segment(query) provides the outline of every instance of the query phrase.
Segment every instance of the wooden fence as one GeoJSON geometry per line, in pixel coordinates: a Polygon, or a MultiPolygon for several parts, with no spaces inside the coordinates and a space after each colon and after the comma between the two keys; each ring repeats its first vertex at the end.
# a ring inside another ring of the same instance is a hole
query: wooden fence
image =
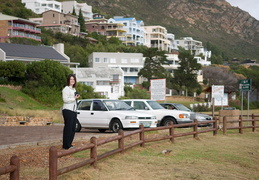
{"type": "Polygon", "coordinates": [[[250,116],[248,116],[252,118],[250,119],[243,119],[241,115],[240,115],[238,120],[227,121],[227,119],[225,115],[223,118],[223,134],[225,135],[227,134],[227,130],[234,129],[238,129],[240,134],[244,133],[243,132],[243,129],[250,128],[251,128],[254,133],[257,127],[258,129],[259,125],[256,125],[256,121],[259,121],[259,120],[256,119],[256,117],[259,117],[259,115],[255,115],[253,114],[250,116]],[[232,123],[234,122],[238,122],[239,125],[236,127],[228,127],[228,123],[232,123]],[[251,125],[244,125],[244,122],[252,122],[251,125]]]}
{"type": "Polygon", "coordinates": [[[10,180],[19,180],[20,164],[20,159],[15,155],[11,157],[10,161],[10,165],[0,168],[0,175],[2,175],[10,173],[10,180]]]}
{"type": "Polygon", "coordinates": [[[179,137],[190,135],[193,135],[194,138],[197,138],[199,133],[213,132],[213,135],[216,135],[218,130],[217,125],[217,120],[213,120],[204,122],[199,122],[195,119],[193,123],[179,124],[174,125],[172,122],[169,126],[164,126],[153,128],[144,128],[143,125],[140,125],[140,129],[132,131],[126,134],[125,135],[123,130],[119,130],[118,135],[105,139],[101,140],[97,140],[97,138],[93,137],[90,139],[90,143],[82,147],[70,149],[66,151],[58,151],[56,147],[51,147],[49,151],[49,180],[57,180],[58,176],[81,167],[87,165],[92,165],[95,169],[97,166],[97,161],[117,153],[122,153],[126,150],[135,146],[139,145],[144,148],[145,143],[163,140],[169,139],[172,142],[174,142],[174,138],[179,137]],[[85,160],[69,166],[59,169],[58,168],[58,158],[76,153],[82,151],[90,149],[90,157],[85,160]],[[111,142],[115,142],[113,141],[118,141],[118,148],[112,150],[99,155],[98,156],[97,152],[98,147],[102,145],[111,142]],[[168,135],[166,135],[159,137],[147,139],[145,136],[145,132],[164,130],[169,129],[168,135]],[[132,136],[132,135],[139,134],[139,139],[135,142],[125,145],[124,141],[126,137],[132,136]],[[193,127],[193,131],[189,132],[181,133],[177,133],[173,130],[180,127],[193,127]],[[213,126],[207,129],[198,130],[198,126],[203,124],[207,124],[209,123],[213,123],[213,126]]]}

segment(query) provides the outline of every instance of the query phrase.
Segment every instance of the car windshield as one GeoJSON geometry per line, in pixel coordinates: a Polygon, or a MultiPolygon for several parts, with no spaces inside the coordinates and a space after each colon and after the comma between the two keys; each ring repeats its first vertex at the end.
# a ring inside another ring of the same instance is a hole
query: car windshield
{"type": "Polygon", "coordinates": [[[119,110],[134,110],[134,108],[133,108],[123,101],[117,100],[105,100],[103,101],[106,106],[107,106],[110,111],[119,110]]]}
{"type": "Polygon", "coordinates": [[[175,104],[175,105],[177,108],[179,110],[191,112],[191,110],[185,106],[181,104],[175,104]]]}
{"type": "Polygon", "coordinates": [[[155,101],[147,101],[147,102],[151,107],[153,110],[158,109],[165,109],[165,108],[155,101]]]}

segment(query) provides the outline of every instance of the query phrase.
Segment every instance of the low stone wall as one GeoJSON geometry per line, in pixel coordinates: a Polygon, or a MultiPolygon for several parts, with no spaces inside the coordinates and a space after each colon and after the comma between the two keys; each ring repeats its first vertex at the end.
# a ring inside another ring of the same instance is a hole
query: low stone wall
{"type": "Polygon", "coordinates": [[[36,117],[17,116],[0,116],[0,126],[39,126],[52,125],[53,121],[52,118],[36,117]]]}

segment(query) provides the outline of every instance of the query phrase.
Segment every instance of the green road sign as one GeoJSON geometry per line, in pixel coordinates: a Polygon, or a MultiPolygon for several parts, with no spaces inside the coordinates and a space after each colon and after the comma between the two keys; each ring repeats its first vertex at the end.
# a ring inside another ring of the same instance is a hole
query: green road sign
{"type": "Polygon", "coordinates": [[[250,79],[246,79],[244,80],[239,80],[239,90],[242,91],[251,91],[252,80],[250,79]]]}

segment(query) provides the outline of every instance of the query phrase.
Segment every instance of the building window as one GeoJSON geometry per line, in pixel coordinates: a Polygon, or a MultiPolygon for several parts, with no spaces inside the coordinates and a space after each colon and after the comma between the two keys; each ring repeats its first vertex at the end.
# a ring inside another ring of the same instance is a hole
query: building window
{"type": "Polygon", "coordinates": [[[130,72],[138,72],[138,68],[130,68],[130,72]]]}
{"type": "Polygon", "coordinates": [[[53,17],[55,17],[55,14],[53,14],[53,17]]]}
{"type": "Polygon", "coordinates": [[[113,81],[119,81],[119,74],[113,74],[113,81]]]}
{"type": "Polygon", "coordinates": [[[128,68],[124,67],[120,68],[125,72],[129,71],[128,70],[128,68]]]}
{"type": "Polygon", "coordinates": [[[81,82],[81,83],[89,86],[93,86],[94,83],[92,82],[81,82]]]}
{"type": "Polygon", "coordinates": [[[110,84],[109,81],[97,81],[97,85],[109,85],[110,84]]]}
{"type": "Polygon", "coordinates": [[[100,63],[100,58],[95,58],[95,62],[97,63],[100,63]]]}
{"type": "Polygon", "coordinates": [[[139,63],[141,61],[137,58],[133,58],[135,59],[131,59],[131,63],[139,63]]]}
{"type": "Polygon", "coordinates": [[[127,63],[127,59],[121,59],[121,63],[127,63]]]}
{"type": "Polygon", "coordinates": [[[115,58],[111,58],[110,61],[110,63],[116,63],[116,59],[115,58]]]}
{"type": "Polygon", "coordinates": [[[104,63],[108,63],[108,58],[104,58],[104,63]]]}

